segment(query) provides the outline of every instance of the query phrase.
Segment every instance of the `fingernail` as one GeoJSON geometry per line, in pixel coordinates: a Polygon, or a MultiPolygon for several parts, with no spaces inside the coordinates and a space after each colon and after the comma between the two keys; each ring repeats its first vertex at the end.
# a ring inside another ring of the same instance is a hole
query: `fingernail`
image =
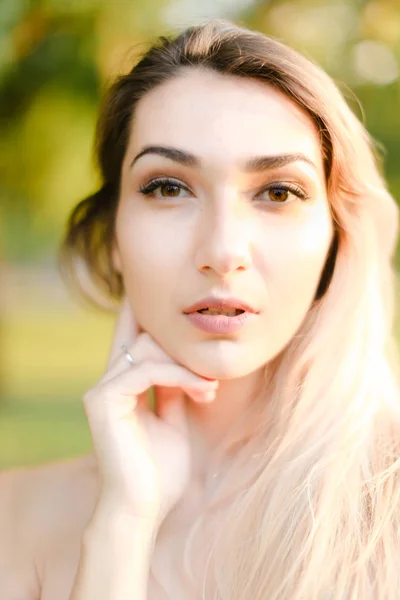
{"type": "Polygon", "coordinates": [[[217,387],[219,385],[219,381],[217,380],[207,380],[206,383],[213,387],[217,387]]]}
{"type": "Polygon", "coordinates": [[[209,391],[211,392],[206,392],[204,395],[204,401],[207,402],[211,402],[216,399],[216,395],[215,391],[209,391]]]}

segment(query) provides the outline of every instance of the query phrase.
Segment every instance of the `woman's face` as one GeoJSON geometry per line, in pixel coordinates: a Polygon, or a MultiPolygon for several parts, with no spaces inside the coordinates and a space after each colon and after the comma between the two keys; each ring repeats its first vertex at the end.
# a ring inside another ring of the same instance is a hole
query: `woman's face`
{"type": "Polygon", "coordinates": [[[148,93],[138,104],[122,169],[121,191],[116,224],[116,246],[113,254],[115,267],[122,273],[126,291],[138,323],[177,361],[199,374],[220,379],[240,377],[255,371],[272,359],[286,346],[299,328],[314,299],[333,235],[333,225],[326,193],[323,165],[318,134],[310,117],[282,93],[260,82],[192,69],[148,93]],[[195,302],[212,295],[235,297],[260,311],[235,333],[208,333],[196,328],[183,311],[195,302]],[[196,157],[181,163],[177,154],[168,157],[151,151],[134,160],[136,156],[149,146],[169,148],[196,157]],[[159,177],[173,181],[161,184],[147,195],[140,191],[159,177]],[[256,157],[269,157],[252,163],[252,169],[245,164],[256,157]]]}

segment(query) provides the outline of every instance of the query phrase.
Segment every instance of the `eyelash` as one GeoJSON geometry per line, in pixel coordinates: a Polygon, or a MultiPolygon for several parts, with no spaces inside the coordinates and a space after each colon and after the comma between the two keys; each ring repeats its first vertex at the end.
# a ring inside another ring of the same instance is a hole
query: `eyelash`
{"type": "MultiPolygon", "coordinates": [[[[311,198],[304,192],[304,190],[295,184],[291,183],[275,183],[273,184],[269,184],[261,189],[256,195],[261,195],[265,192],[273,189],[277,189],[293,193],[296,196],[302,201],[306,201],[311,198]]],[[[145,186],[139,186],[139,192],[146,196],[151,194],[159,187],[166,185],[176,186],[176,187],[190,191],[187,187],[172,179],[168,178],[158,178],[151,181],[145,186]]],[[[281,203],[270,201],[272,205],[276,205],[277,207],[284,206],[292,203],[287,201],[281,203]]],[[[174,199],[174,197],[169,198],[167,197],[164,199],[174,199]]]]}

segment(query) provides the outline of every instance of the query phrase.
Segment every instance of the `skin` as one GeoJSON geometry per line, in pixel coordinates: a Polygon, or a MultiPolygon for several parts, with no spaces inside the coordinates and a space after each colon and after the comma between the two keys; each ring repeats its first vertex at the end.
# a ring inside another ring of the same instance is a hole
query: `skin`
{"type": "MultiPolygon", "coordinates": [[[[199,404],[187,397],[187,415],[192,434],[193,482],[172,515],[167,517],[153,552],[148,598],[189,598],[178,560],[192,517],[204,494],[203,477],[208,473],[215,448],[252,402],[264,376],[268,376],[268,365],[295,335],[313,302],[333,235],[333,224],[327,195],[318,133],[308,115],[281,93],[262,83],[192,69],[147,94],[137,107],[121,175],[121,192],[117,215],[114,265],[122,274],[128,299],[137,321],[172,358],[194,372],[220,381],[216,399],[211,404],[199,404]],[[195,328],[182,313],[187,306],[211,294],[235,296],[260,311],[254,320],[234,335],[210,335],[195,328]],[[303,154],[307,159],[257,173],[244,172],[240,163],[255,155],[277,155],[290,153],[303,154]],[[131,166],[133,159],[148,145],[173,147],[197,155],[202,167],[185,166],[155,154],[145,154],[131,166]],[[140,194],[139,187],[160,176],[169,176],[184,187],[175,197],[169,188],[157,188],[153,197],[140,194]],[[278,185],[285,182],[299,185],[310,198],[306,202],[289,193],[284,207],[278,185]],[[274,191],[259,193],[267,184],[275,184],[274,191]]],[[[17,597],[33,600],[68,599],[78,563],[81,538],[95,505],[98,484],[94,456],[88,456],[29,469],[14,470],[0,474],[0,527],[3,542],[0,546],[0,564],[8,565],[5,571],[17,597]]],[[[204,572],[204,557],[196,556],[195,573],[204,572]]]]}
{"type": "Polygon", "coordinates": [[[272,359],[278,355],[296,333],[314,299],[334,231],[325,184],[324,169],[318,133],[309,116],[282,93],[260,82],[229,77],[209,71],[191,69],[147,94],[138,104],[122,169],[121,188],[116,225],[116,242],[113,255],[114,266],[123,276],[126,293],[140,327],[149,333],[171,357],[196,373],[220,381],[216,399],[212,404],[200,405],[188,399],[187,414],[192,431],[194,476],[206,475],[216,445],[251,404],[272,359]],[[260,314],[236,334],[209,334],[196,329],[181,312],[192,303],[212,294],[233,296],[253,306],[260,314]],[[303,154],[308,160],[297,160],[285,166],[258,172],[245,172],[241,164],[254,155],[292,154],[303,154]],[[182,165],[170,158],[151,153],[135,158],[147,146],[172,147],[196,155],[201,166],[182,165]],[[158,177],[169,177],[182,188],[161,185],[150,195],[143,195],[139,189],[158,177]],[[284,196],[277,184],[296,183],[310,199],[303,201],[292,192],[284,196]],[[268,184],[276,184],[271,191],[261,191],[268,184]]]}

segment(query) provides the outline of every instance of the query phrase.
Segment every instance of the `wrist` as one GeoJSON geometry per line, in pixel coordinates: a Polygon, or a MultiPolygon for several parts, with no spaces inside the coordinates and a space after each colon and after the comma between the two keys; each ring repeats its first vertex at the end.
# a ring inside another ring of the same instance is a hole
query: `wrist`
{"type": "Polygon", "coordinates": [[[94,512],[85,530],[89,535],[93,531],[117,535],[131,532],[140,530],[145,535],[152,536],[158,528],[158,516],[157,511],[139,512],[119,502],[111,501],[102,497],[97,504],[94,512]]]}

